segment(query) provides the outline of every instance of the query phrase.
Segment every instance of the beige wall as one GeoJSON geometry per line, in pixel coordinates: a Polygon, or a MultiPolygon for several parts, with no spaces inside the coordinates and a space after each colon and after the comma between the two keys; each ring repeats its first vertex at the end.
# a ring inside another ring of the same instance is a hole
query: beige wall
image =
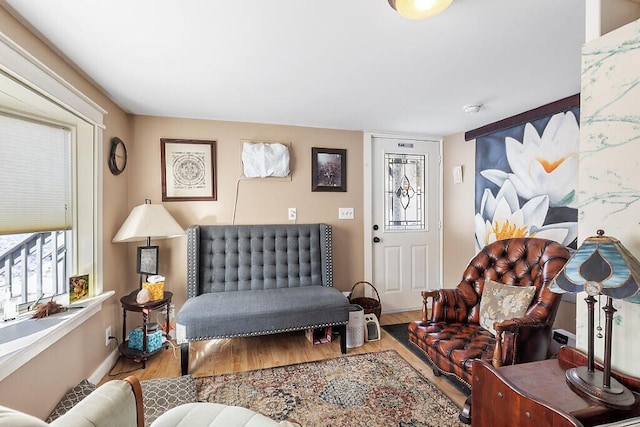
{"type": "MultiPolygon", "coordinates": [[[[149,198],[155,203],[161,203],[160,138],[216,140],[216,159],[217,201],[205,202],[165,202],[164,205],[180,224],[185,228],[193,224],[232,224],[236,187],[238,191],[235,224],[286,224],[288,207],[297,207],[297,223],[325,222],[332,225],[334,230],[334,285],[341,290],[349,290],[354,283],[363,278],[363,189],[362,132],[246,123],[137,116],[133,119],[133,141],[131,153],[132,162],[128,167],[130,176],[129,205],[134,206],[149,198]],[[241,140],[284,142],[291,144],[291,180],[273,179],[243,179],[236,185],[241,173],[241,140]],[[311,192],[311,147],[347,149],[347,192],[311,192]],[[338,220],[338,207],[355,207],[355,220],[338,220]]],[[[174,292],[178,310],[186,298],[186,237],[154,242],[160,246],[160,273],[166,276],[166,288],[174,292]]],[[[131,244],[129,258],[135,259],[135,244],[131,244]]],[[[129,277],[135,277],[134,265],[129,264],[129,277]]],[[[133,281],[129,287],[132,291],[136,285],[133,281]]]]}
{"type": "Polygon", "coordinates": [[[585,29],[585,41],[593,40],[626,24],[634,21],[640,17],[640,3],[636,0],[587,0],[586,4],[585,29]]]}
{"type": "MultiPolygon", "coordinates": [[[[82,379],[91,375],[106,358],[112,349],[104,346],[104,330],[107,325],[113,325],[114,331],[120,333],[121,313],[118,300],[125,290],[124,281],[126,269],[120,267],[127,263],[128,259],[125,245],[119,246],[110,242],[124,216],[128,213],[127,188],[127,174],[116,177],[110,176],[105,162],[103,223],[104,229],[104,290],[116,290],[116,296],[104,303],[103,310],[88,321],[8,377],[0,382],[0,404],[19,409],[40,417],[45,417],[64,393],[82,379]]],[[[131,131],[128,116],[97,89],[12,17],[4,8],[0,7],[0,30],[102,107],[109,112],[105,117],[104,148],[105,160],[110,138],[117,135],[126,140],[130,139],[131,131]]]]}
{"type": "Polygon", "coordinates": [[[601,33],[602,35],[606,34],[626,24],[634,21],[640,17],[640,4],[636,2],[628,0],[606,0],[605,4],[602,5],[601,14],[602,12],[601,33]]]}
{"type": "Polygon", "coordinates": [[[464,270],[475,253],[474,227],[475,161],[475,140],[465,141],[463,132],[445,138],[443,142],[443,187],[444,191],[443,204],[443,250],[444,288],[455,288],[459,283],[464,270]],[[463,184],[453,184],[452,168],[457,165],[462,165],[463,173],[463,184]]]}

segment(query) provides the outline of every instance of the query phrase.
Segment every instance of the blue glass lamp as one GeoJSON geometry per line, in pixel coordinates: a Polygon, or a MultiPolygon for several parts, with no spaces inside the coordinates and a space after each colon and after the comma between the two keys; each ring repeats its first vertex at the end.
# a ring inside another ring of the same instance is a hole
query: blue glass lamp
{"type": "Polygon", "coordinates": [[[571,293],[585,291],[588,295],[586,299],[588,310],[588,365],[567,370],[566,377],[569,384],[575,391],[603,405],[617,409],[630,409],[635,403],[635,397],[632,392],[614,378],[611,378],[611,350],[614,309],[612,299],[621,299],[634,303],[640,303],[640,263],[617,239],[604,235],[604,230],[597,230],[597,236],[588,237],[570,258],[551,284],[550,289],[557,293],[571,293]],[[594,308],[597,294],[607,296],[607,301],[603,310],[605,314],[605,328],[604,371],[594,370],[594,308]]]}

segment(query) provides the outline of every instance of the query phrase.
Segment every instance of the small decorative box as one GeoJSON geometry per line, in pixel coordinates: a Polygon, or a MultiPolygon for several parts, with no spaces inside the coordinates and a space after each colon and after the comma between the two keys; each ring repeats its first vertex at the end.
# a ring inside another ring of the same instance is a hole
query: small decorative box
{"type": "Polygon", "coordinates": [[[308,341],[314,345],[319,344],[330,343],[332,339],[332,328],[333,327],[329,326],[324,328],[313,328],[305,330],[305,335],[308,341]]]}
{"type": "Polygon", "coordinates": [[[151,301],[160,300],[163,298],[164,294],[164,282],[152,283],[144,282],[143,284],[143,288],[149,289],[148,290],[150,294],[151,301]]]}
{"type": "MultiPolygon", "coordinates": [[[[143,350],[143,334],[142,327],[138,327],[129,331],[128,347],[134,349],[141,351],[143,350]]],[[[152,352],[158,349],[162,346],[162,331],[155,331],[157,332],[147,333],[147,352],[152,352]]]]}

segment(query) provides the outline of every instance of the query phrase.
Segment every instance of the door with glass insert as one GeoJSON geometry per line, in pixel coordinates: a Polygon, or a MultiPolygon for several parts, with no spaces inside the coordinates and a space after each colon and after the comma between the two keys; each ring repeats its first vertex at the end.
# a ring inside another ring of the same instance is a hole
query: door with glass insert
{"type": "Polygon", "coordinates": [[[372,186],[372,229],[373,282],[380,294],[384,311],[389,312],[420,308],[422,302],[420,291],[439,288],[440,266],[440,232],[439,203],[440,199],[439,142],[373,137],[372,142],[373,163],[372,168],[373,181],[372,186]]]}

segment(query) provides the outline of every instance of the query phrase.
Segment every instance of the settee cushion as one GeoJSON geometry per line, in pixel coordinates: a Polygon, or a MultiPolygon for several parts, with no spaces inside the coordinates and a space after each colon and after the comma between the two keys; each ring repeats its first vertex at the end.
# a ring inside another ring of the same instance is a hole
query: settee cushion
{"type": "Polygon", "coordinates": [[[330,325],[348,321],[348,301],[342,293],[333,287],[321,286],[306,286],[292,288],[218,292],[204,294],[187,300],[178,314],[177,324],[186,326],[185,339],[206,339],[268,334],[303,329],[311,326],[330,325]]]}
{"type": "Polygon", "coordinates": [[[436,322],[423,326],[419,320],[408,325],[409,341],[424,351],[433,363],[444,373],[450,373],[462,381],[469,388],[470,381],[464,381],[471,378],[472,361],[476,359],[491,361],[496,340],[493,334],[483,328],[479,324],[467,323],[458,323],[436,322]]]}
{"type": "Polygon", "coordinates": [[[485,280],[480,307],[480,325],[495,335],[494,322],[501,322],[505,320],[516,318],[522,318],[525,314],[536,292],[535,286],[514,286],[506,285],[490,280],[485,280]]]}

